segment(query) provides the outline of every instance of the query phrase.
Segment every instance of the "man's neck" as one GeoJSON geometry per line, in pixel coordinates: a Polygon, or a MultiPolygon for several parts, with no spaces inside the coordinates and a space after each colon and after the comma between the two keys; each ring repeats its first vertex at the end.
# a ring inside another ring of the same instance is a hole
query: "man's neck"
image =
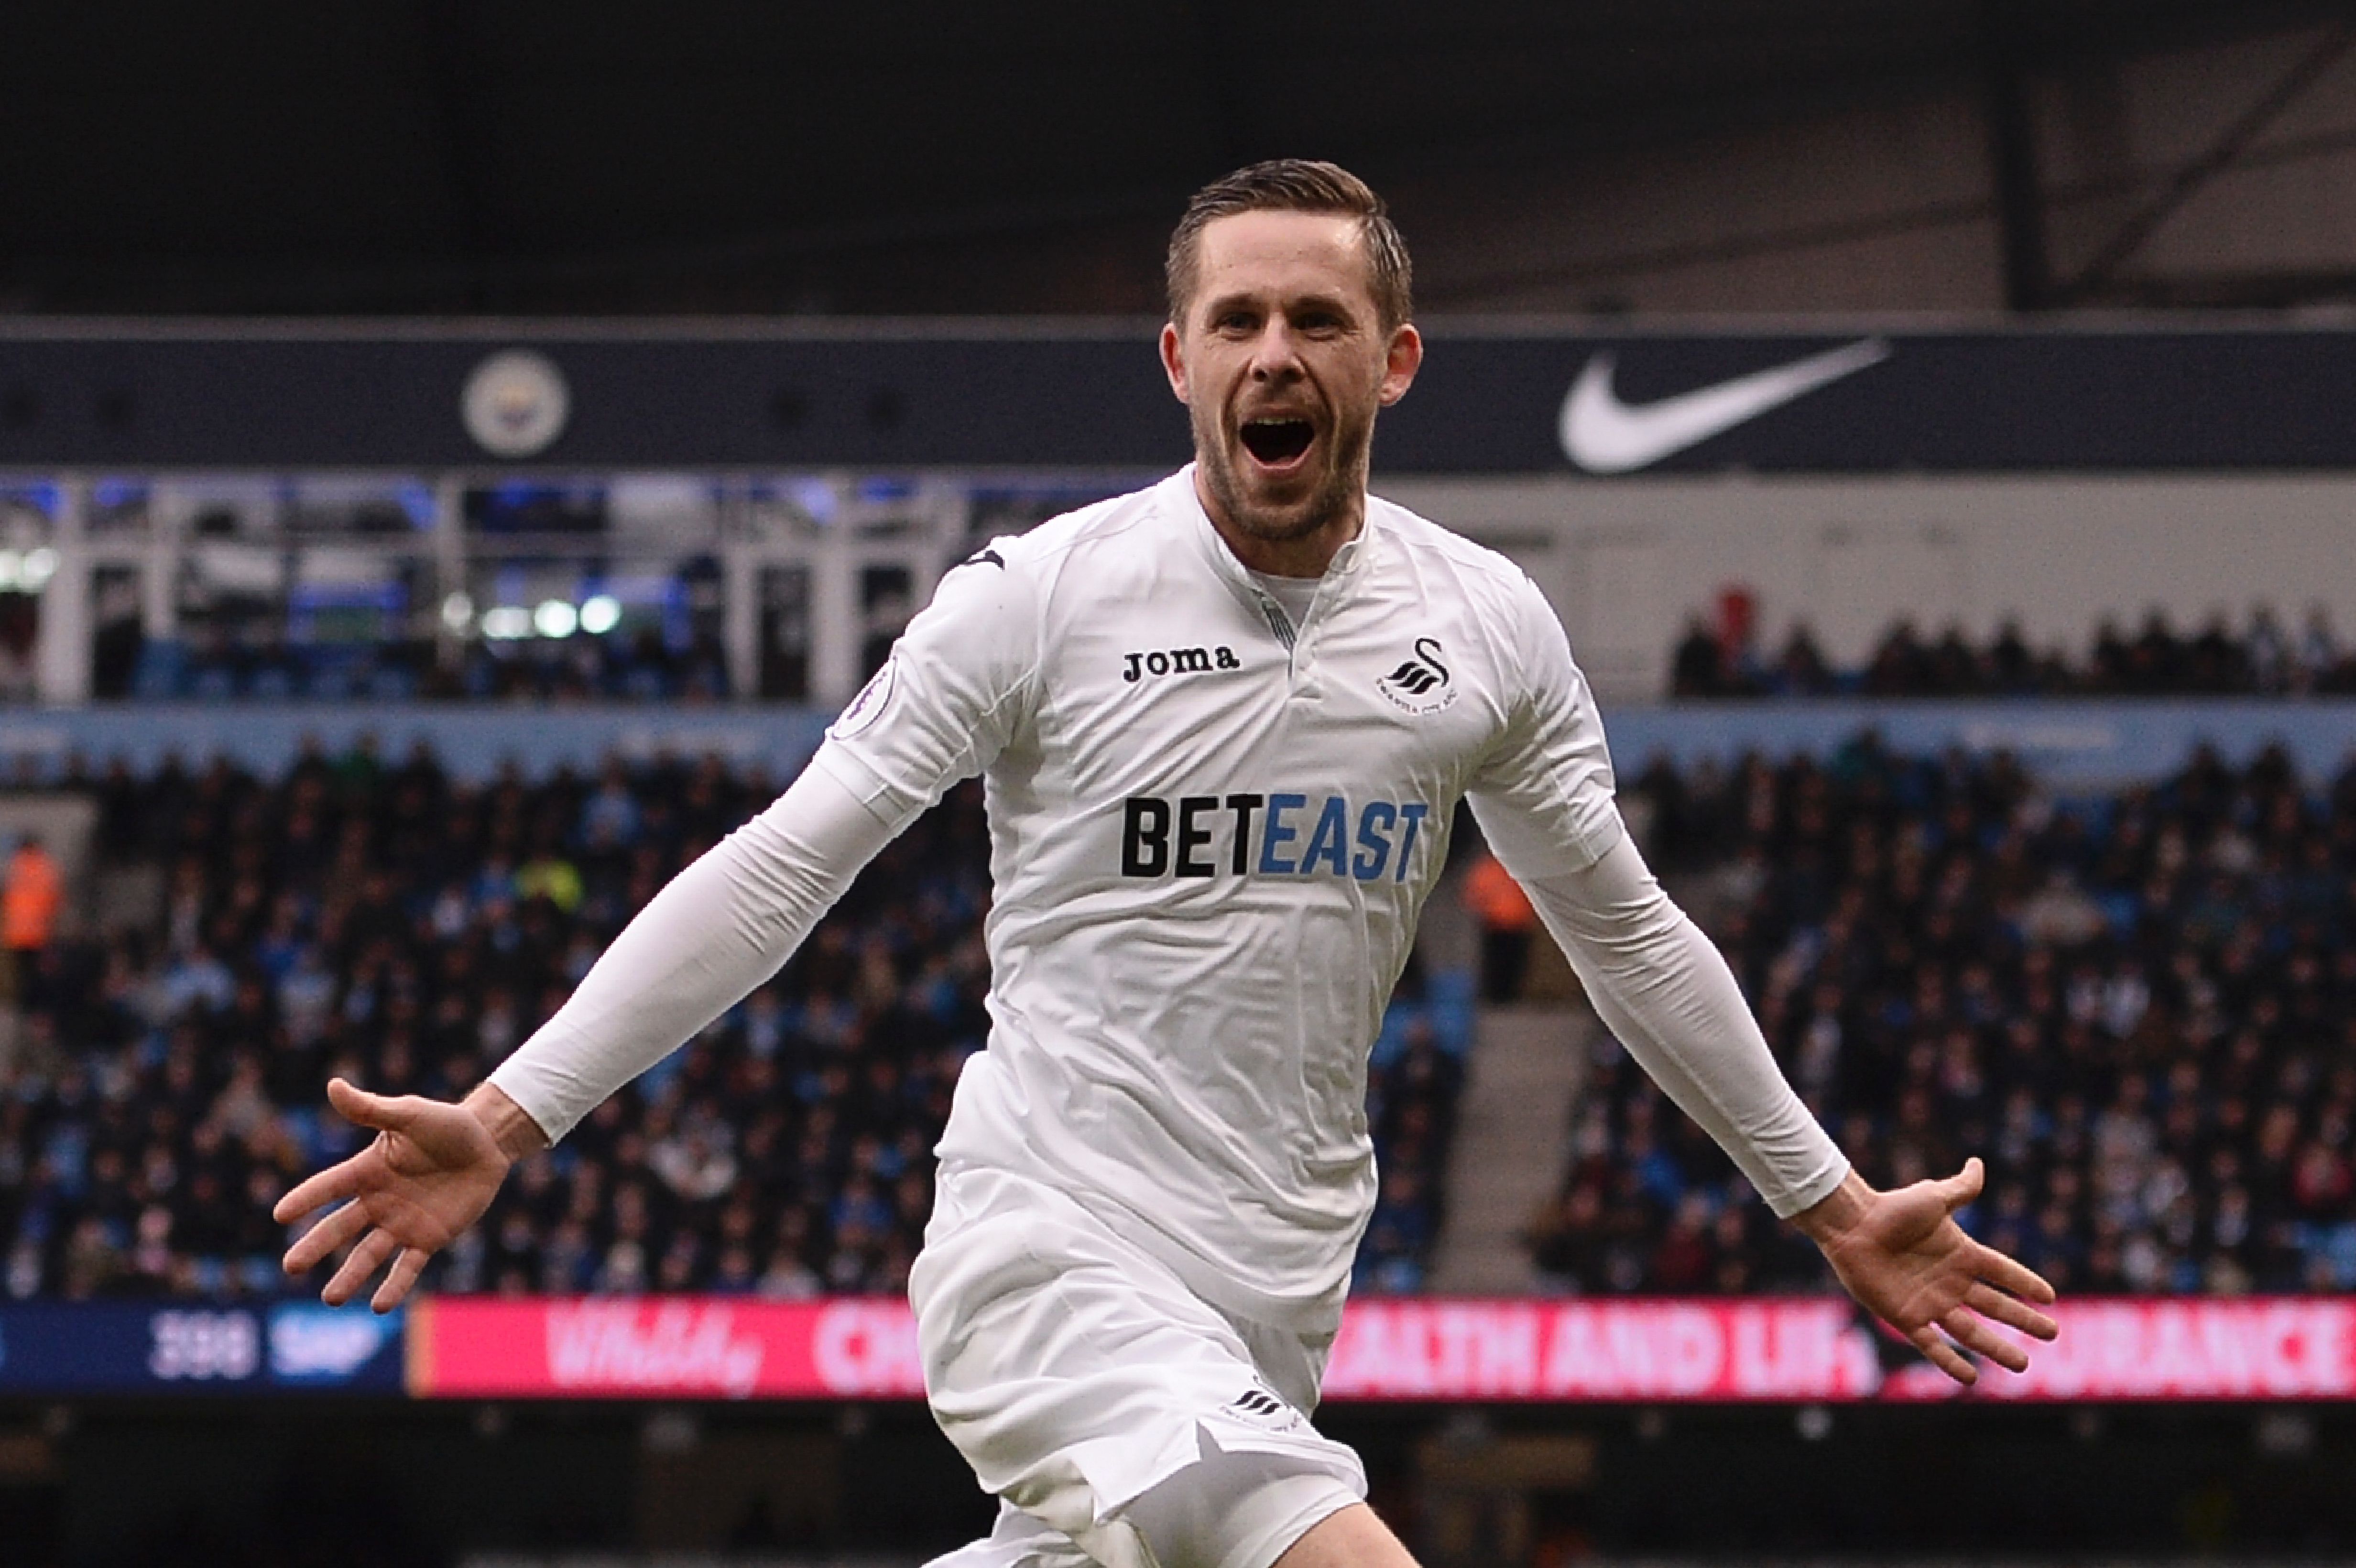
{"type": "Polygon", "coordinates": [[[1359,494],[1356,505],[1336,515],[1314,531],[1295,539],[1274,540],[1245,533],[1229,520],[1217,498],[1210,492],[1199,464],[1193,478],[1197,499],[1216,532],[1237,560],[1248,570],[1270,576],[1313,579],[1323,575],[1336,553],[1362,530],[1365,516],[1364,493],[1359,494]]]}

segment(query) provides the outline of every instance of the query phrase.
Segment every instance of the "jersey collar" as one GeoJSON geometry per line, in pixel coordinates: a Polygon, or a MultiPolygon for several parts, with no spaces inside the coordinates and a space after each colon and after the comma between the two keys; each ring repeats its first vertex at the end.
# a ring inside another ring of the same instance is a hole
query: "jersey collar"
{"type": "MultiPolygon", "coordinates": [[[[1248,603],[1256,601],[1258,592],[1248,570],[1236,557],[1206,514],[1194,485],[1195,464],[1189,464],[1162,483],[1165,507],[1193,539],[1197,551],[1212,572],[1248,603]]],[[[1360,534],[1341,547],[1327,568],[1324,581],[1328,588],[1337,588],[1363,571],[1376,543],[1380,528],[1378,504],[1369,496],[1360,534]]]]}

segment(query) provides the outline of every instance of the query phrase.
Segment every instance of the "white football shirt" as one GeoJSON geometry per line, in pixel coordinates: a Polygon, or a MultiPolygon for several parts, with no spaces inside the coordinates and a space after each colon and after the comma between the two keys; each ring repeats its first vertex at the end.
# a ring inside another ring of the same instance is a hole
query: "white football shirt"
{"type": "Polygon", "coordinates": [[[1496,853],[1526,880],[1582,869],[1621,837],[1605,741],[1590,694],[1550,607],[1518,567],[1399,507],[1370,496],[1364,531],[1337,554],[1298,624],[1234,558],[1198,504],[1191,467],[1155,485],[996,541],[948,575],[877,676],[840,718],[812,763],[887,823],[905,822],[960,777],[983,774],[991,835],[990,1047],[966,1064],[940,1152],[945,1162],[1007,1168],[1053,1184],[1154,1250],[1211,1301],[1263,1320],[1331,1319],[1376,1197],[1376,1173],[1365,1108],[1366,1056],[1445,856],[1455,804],[1469,795],[1496,853]]]}

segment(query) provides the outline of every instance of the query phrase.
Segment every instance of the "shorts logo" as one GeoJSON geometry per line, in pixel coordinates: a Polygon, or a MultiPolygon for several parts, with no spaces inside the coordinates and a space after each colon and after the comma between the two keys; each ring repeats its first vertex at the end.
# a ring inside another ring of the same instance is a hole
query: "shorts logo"
{"type": "Polygon", "coordinates": [[[1451,705],[1459,695],[1451,684],[1450,673],[1440,656],[1442,650],[1436,639],[1421,636],[1412,644],[1412,655],[1376,683],[1377,688],[1396,708],[1419,716],[1437,712],[1451,705]]]}
{"type": "Polygon", "coordinates": [[[1284,1422],[1291,1413],[1290,1407],[1268,1391],[1255,1386],[1230,1403],[1230,1408],[1262,1420],[1284,1422]]]}

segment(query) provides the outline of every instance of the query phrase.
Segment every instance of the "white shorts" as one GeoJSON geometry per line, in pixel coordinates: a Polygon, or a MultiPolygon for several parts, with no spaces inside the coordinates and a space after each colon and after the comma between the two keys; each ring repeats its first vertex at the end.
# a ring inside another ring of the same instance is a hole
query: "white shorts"
{"type": "Polygon", "coordinates": [[[961,1568],[1073,1568],[1088,1559],[1110,1568],[1265,1568],[1314,1523],[1365,1496],[1364,1469],[1353,1451],[1319,1435],[1309,1423],[1330,1341],[1236,1317],[1202,1300],[1165,1265],[1055,1190],[1001,1170],[944,1168],[925,1248],[912,1270],[911,1287],[931,1410],[985,1488],[1008,1503],[991,1537],[940,1562],[961,1568]]]}

